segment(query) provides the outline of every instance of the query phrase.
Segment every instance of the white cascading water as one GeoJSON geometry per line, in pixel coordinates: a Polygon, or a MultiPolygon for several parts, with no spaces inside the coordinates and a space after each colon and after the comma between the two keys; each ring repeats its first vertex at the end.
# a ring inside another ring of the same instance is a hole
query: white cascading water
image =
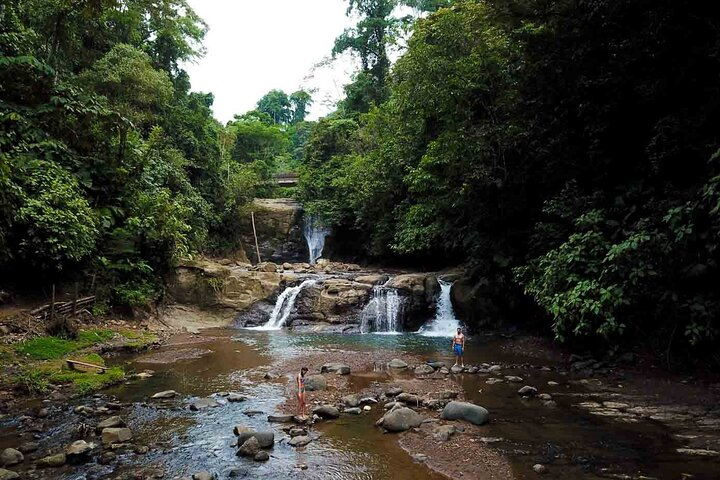
{"type": "Polygon", "coordinates": [[[403,307],[402,301],[396,289],[378,285],[373,288],[372,294],[370,300],[363,310],[362,314],[361,333],[381,333],[392,334],[401,332],[403,307]]]}
{"type": "Polygon", "coordinates": [[[429,321],[418,330],[418,333],[425,336],[443,336],[452,337],[460,325],[460,321],[456,318],[452,304],[451,295],[452,282],[448,282],[438,278],[441,290],[437,303],[435,317],[429,321]]]}
{"type": "Polygon", "coordinates": [[[288,287],[279,295],[272,312],[270,318],[266,324],[258,327],[254,327],[255,330],[280,330],[284,326],[294,307],[295,301],[302,290],[306,287],[317,283],[317,279],[309,279],[296,286],[288,287]]]}
{"type": "Polygon", "coordinates": [[[315,216],[309,216],[305,219],[303,231],[307,244],[309,252],[309,264],[315,264],[322,255],[326,237],[331,233],[329,228],[323,226],[315,216]]]}

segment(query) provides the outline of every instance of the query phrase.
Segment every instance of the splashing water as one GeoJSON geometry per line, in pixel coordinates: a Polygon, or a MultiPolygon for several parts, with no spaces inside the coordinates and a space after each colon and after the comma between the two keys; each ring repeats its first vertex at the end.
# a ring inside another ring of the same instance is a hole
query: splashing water
{"type": "Polygon", "coordinates": [[[316,216],[309,216],[305,219],[303,231],[307,244],[309,252],[309,264],[315,264],[322,255],[326,237],[331,233],[330,229],[321,225],[316,216]]]}
{"type": "Polygon", "coordinates": [[[309,279],[296,286],[288,287],[279,295],[272,312],[270,318],[266,324],[258,327],[253,327],[250,329],[259,330],[280,330],[284,326],[294,307],[296,299],[302,290],[306,287],[313,285],[318,281],[315,279],[309,279]]]}
{"type": "Polygon", "coordinates": [[[403,306],[402,301],[396,289],[378,285],[373,288],[372,295],[370,300],[363,310],[361,328],[361,333],[379,333],[394,334],[401,333],[403,306]]]}
{"type": "Polygon", "coordinates": [[[448,282],[444,280],[438,279],[441,289],[440,295],[437,302],[436,313],[434,318],[429,321],[417,331],[424,336],[445,336],[452,337],[460,325],[460,321],[456,318],[452,304],[451,295],[452,282],[448,282]]]}

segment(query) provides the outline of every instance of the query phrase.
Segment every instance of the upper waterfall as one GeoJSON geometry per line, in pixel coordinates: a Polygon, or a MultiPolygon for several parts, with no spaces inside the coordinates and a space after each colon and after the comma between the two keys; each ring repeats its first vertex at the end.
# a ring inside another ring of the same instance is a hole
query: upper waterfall
{"type": "Polygon", "coordinates": [[[305,218],[303,231],[307,244],[309,252],[309,263],[314,264],[322,255],[326,237],[331,233],[329,228],[322,225],[315,215],[310,215],[305,218]]]}

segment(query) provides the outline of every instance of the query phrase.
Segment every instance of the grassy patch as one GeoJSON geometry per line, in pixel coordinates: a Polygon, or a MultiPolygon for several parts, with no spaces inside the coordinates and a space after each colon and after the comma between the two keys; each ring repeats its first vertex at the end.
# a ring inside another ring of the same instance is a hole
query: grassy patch
{"type": "Polygon", "coordinates": [[[62,358],[75,351],[95,345],[109,340],[114,336],[114,332],[109,330],[97,329],[80,331],[77,340],[71,340],[55,337],[38,337],[23,342],[16,345],[15,349],[19,354],[24,355],[37,360],[50,360],[62,358]]]}
{"type": "MultiPolygon", "coordinates": [[[[64,360],[53,360],[31,367],[26,368],[17,378],[17,382],[31,393],[44,393],[51,384],[72,384],[77,394],[87,394],[119,382],[124,378],[125,374],[121,367],[110,367],[104,373],[100,373],[95,369],[89,368],[85,371],[81,370],[71,370],[64,360]]],[[[76,358],[80,361],[101,366],[106,366],[103,358],[96,354],[86,354],[76,358]]]]}
{"type": "Polygon", "coordinates": [[[125,346],[127,349],[134,350],[141,350],[153,344],[159,340],[159,337],[154,333],[149,331],[125,329],[118,332],[126,339],[125,346]]]}

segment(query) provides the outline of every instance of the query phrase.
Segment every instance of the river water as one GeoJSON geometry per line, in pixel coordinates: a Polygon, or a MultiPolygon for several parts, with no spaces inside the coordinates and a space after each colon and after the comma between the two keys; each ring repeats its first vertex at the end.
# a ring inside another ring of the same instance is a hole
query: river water
{"type": "MultiPolygon", "coordinates": [[[[452,361],[448,339],[409,334],[391,335],[328,335],[230,329],[218,329],[176,338],[158,351],[113,359],[131,371],[154,370],[152,378],[133,380],[105,391],[102,396],[77,399],[70,405],[53,406],[50,428],[36,434],[41,451],[46,453],[73,441],[79,419],[71,410],[77,405],[102,405],[111,397],[127,405],[122,414],[135,435],[134,443],[151,447],[147,454],[124,453],[110,467],[95,464],[29,473],[30,478],[135,478],[139,468],[161,468],[166,479],[208,470],[225,479],[232,474],[241,478],[374,479],[445,479],[414,460],[398,446],[396,435],[384,434],[374,424],[382,409],[376,409],[369,415],[341,416],[339,420],[317,424],[311,433],[319,439],[298,450],[286,445],[280,425],[267,423],[267,415],[277,412],[285,397],[293,393],[287,388],[290,372],[281,372],[278,378],[265,378],[266,372],[273,370],[276,360],[303,356],[306,352],[332,349],[396,352],[399,358],[406,353],[421,356],[428,360],[452,361]],[[277,440],[269,462],[259,463],[235,456],[233,425],[242,424],[261,430],[274,429],[277,440]],[[223,391],[243,393],[248,400],[238,403],[226,403],[218,396],[221,406],[193,412],[186,407],[196,398],[211,396],[223,391]],[[181,398],[163,402],[147,400],[153,393],[170,389],[180,392],[181,398]],[[187,351],[195,351],[195,358],[182,359],[187,351]],[[158,361],[176,355],[178,361],[158,361]]],[[[479,336],[468,340],[467,364],[501,363],[505,374],[519,375],[536,386],[555,380],[562,385],[552,394],[559,406],[547,409],[517,397],[517,383],[485,384],[488,376],[464,374],[454,377],[469,400],[489,408],[493,421],[482,429],[485,436],[498,439],[492,446],[509,459],[516,478],[537,478],[531,468],[536,462],[550,463],[550,472],[544,478],[637,478],[641,477],[719,479],[720,464],[716,458],[689,457],[675,452],[681,446],[664,425],[650,421],[626,423],[590,414],[577,406],[577,398],[589,393],[582,385],[572,383],[547,360],[530,352],[507,350],[503,337],[479,336]]],[[[0,449],[28,440],[18,437],[18,417],[0,422],[0,449]]],[[[350,382],[359,386],[388,378],[381,370],[377,372],[352,372],[350,382]]]]}

